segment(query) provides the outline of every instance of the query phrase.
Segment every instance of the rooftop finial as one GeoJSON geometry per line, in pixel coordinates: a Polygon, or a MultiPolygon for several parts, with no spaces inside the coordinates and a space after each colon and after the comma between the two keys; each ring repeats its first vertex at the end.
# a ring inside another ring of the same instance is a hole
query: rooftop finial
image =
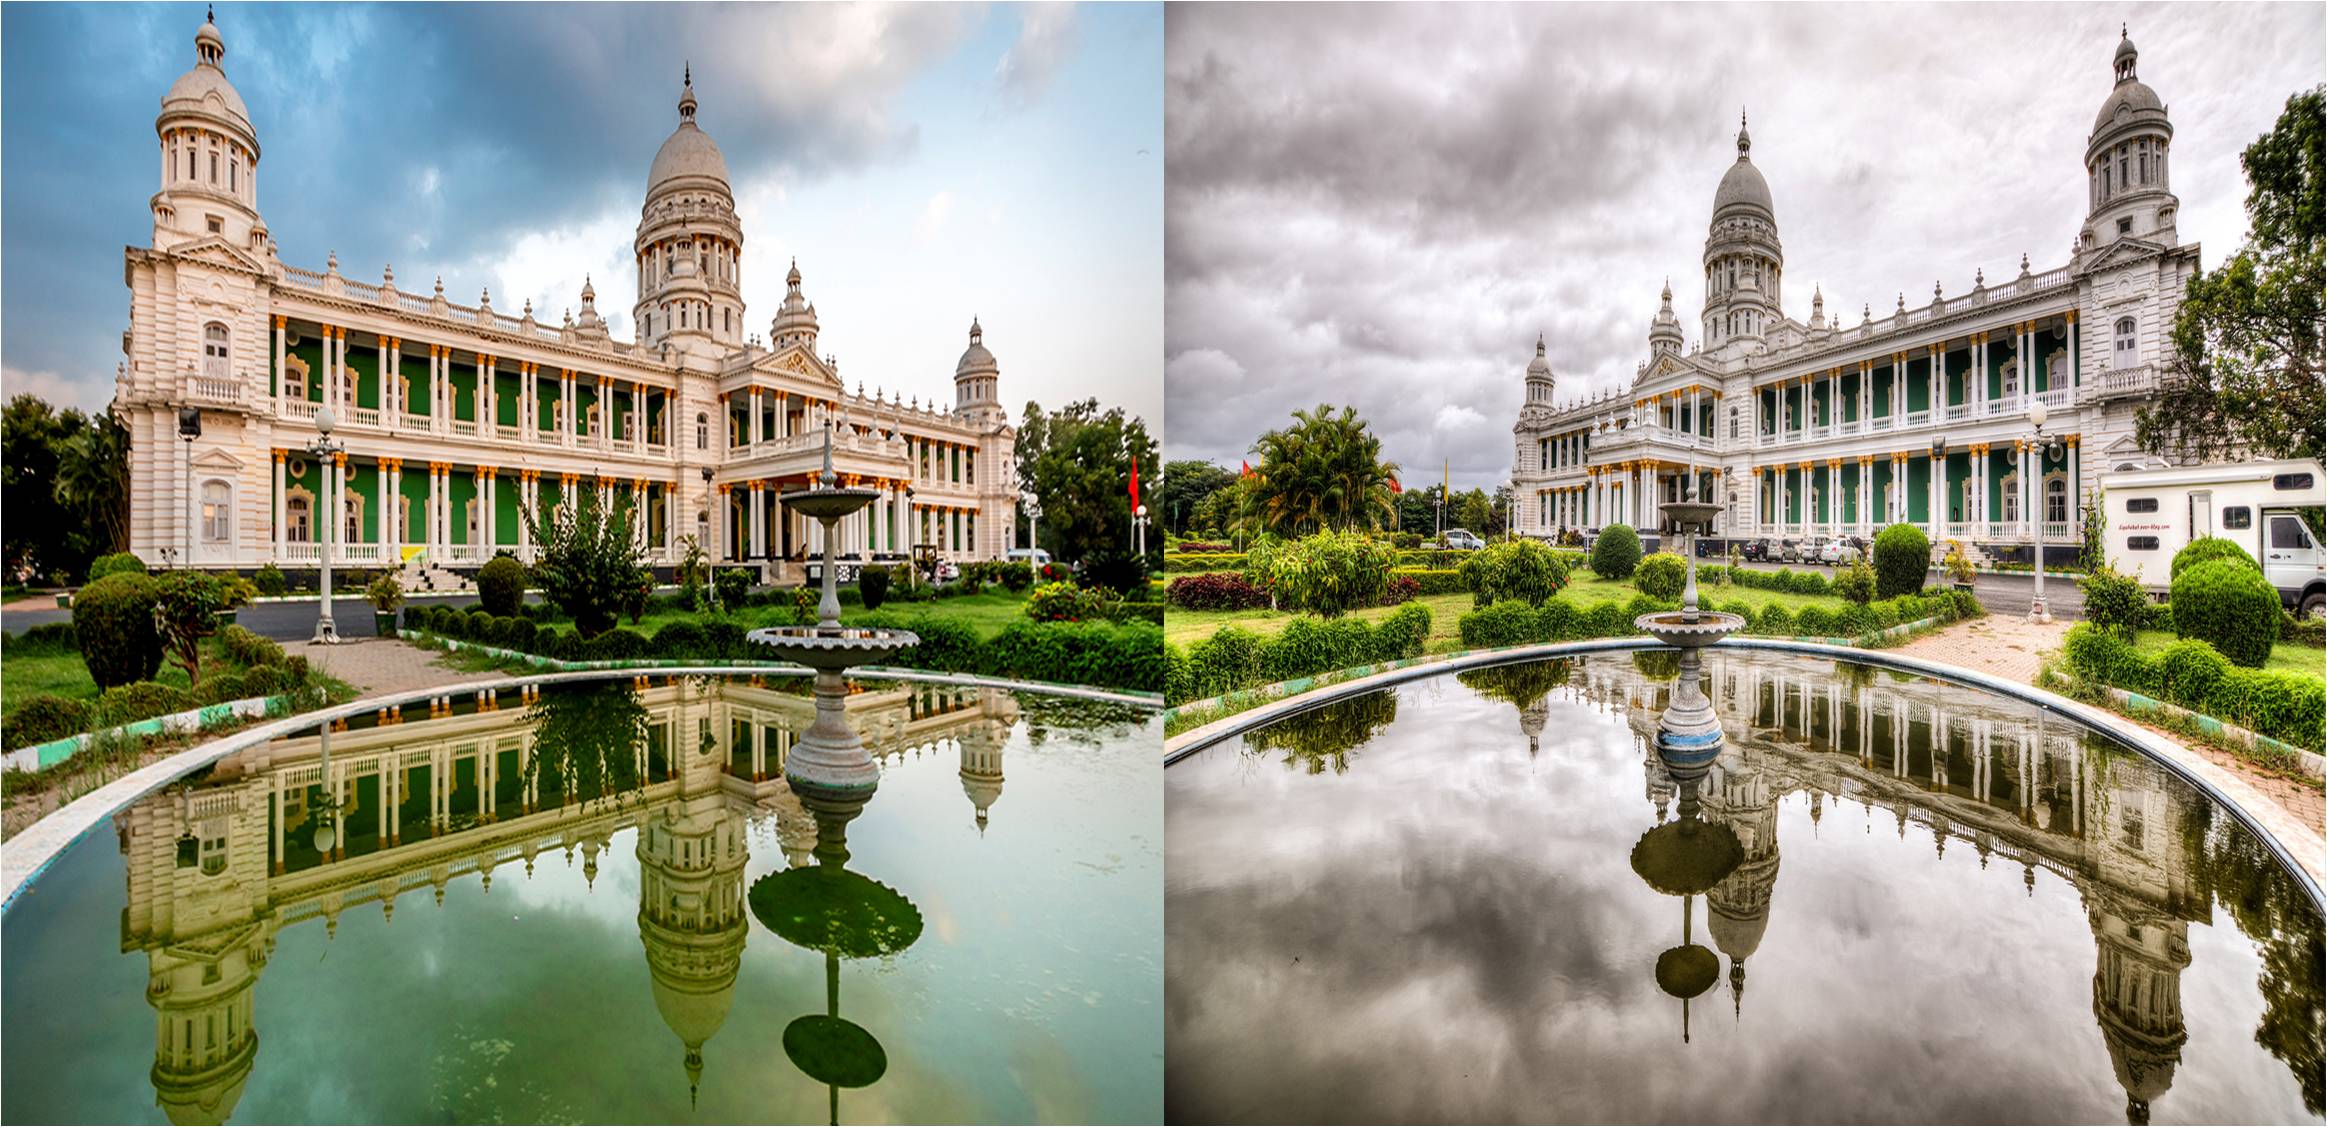
{"type": "Polygon", "coordinates": [[[206,13],[205,22],[214,25],[214,6],[206,4],[206,13]]]}

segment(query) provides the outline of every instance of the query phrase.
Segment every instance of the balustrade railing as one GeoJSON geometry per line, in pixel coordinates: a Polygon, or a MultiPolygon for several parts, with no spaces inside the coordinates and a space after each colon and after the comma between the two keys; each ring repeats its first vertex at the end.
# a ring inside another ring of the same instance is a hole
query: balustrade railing
{"type": "Polygon", "coordinates": [[[318,411],[320,404],[304,399],[284,399],[279,401],[279,411],[285,418],[312,420],[318,411]]]}
{"type": "Polygon", "coordinates": [[[1920,411],[1910,411],[1906,416],[1905,426],[1910,428],[1925,426],[1931,422],[1931,413],[1928,409],[1920,411]]]}
{"type": "Polygon", "coordinates": [[[2046,542],[2062,542],[2076,539],[2069,522],[2045,522],[2042,526],[2042,535],[2046,542]]]}
{"type": "Polygon", "coordinates": [[[473,420],[464,420],[455,418],[449,421],[449,429],[452,434],[473,437],[478,434],[478,424],[473,420]]]}
{"type": "Polygon", "coordinates": [[[357,406],[347,407],[347,420],[350,425],[378,428],[382,423],[379,409],[357,406]]]}
{"type": "Polygon", "coordinates": [[[1945,409],[1945,419],[1950,422],[1967,420],[1973,417],[1974,405],[1970,403],[1949,404],[1945,409]]]}

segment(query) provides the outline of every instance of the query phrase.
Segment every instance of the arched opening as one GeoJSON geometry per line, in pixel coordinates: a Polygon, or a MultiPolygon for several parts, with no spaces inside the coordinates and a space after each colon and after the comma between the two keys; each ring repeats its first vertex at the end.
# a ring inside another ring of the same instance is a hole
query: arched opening
{"type": "Polygon", "coordinates": [[[204,483],[201,489],[201,522],[203,541],[209,544],[225,544],[231,539],[231,486],[225,480],[213,479],[204,483]]]}
{"type": "Polygon", "coordinates": [[[2137,322],[2133,316],[2120,317],[2115,323],[2113,337],[2112,367],[2121,369],[2131,367],[2138,363],[2137,322]]]}
{"type": "Polygon", "coordinates": [[[229,378],[231,373],[230,360],[230,331],[224,323],[212,322],[205,326],[203,350],[203,374],[207,377],[217,379],[229,378]]]}

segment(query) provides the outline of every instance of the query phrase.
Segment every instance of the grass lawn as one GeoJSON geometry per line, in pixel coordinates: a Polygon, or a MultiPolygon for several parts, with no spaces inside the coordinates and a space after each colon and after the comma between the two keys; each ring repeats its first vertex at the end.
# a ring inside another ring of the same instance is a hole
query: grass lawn
{"type": "MultiPolygon", "coordinates": [[[[24,700],[43,693],[78,699],[95,700],[100,694],[79,653],[20,655],[0,654],[0,714],[11,712],[24,700]]],[[[166,660],[154,680],[182,689],[189,685],[185,671],[166,660]]],[[[205,644],[204,669],[231,668],[216,651],[213,642],[205,644]]]]}
{"type": "MultiPolygon", "coordinates": [[[[1206,638],[1230,623],[1257,634],[1274,635],[1299,616],[1287,612],[1263,610],[1231,611],[1190,611],[1174,608],[1166,611],[1165,641],[1186,648],[1206,638]]],[[[1724,605],[1741,600],[1752,606],[1757,614],[1774,603],[1793,613],[1814,605],[1838,610],[1846,601],[1834,596],[1806,596],[1743,586],[1701,586],[1700,597],[1724,605]]],[[[1471,594],[1424,596],[1414,600],[1430,610],[1433,623],[1425,651],[1435,653],[1460,649],[1459,617],[1475,608],[1471,594]]],[[[1606,602],[1628,602],[1640,592],[1629,582],[1601,578],[1584,569],[1574,575],[1558,597],[1582,608],[1606,602]]],[[[1375,621],[1388,617],[1397,608],[1379,607],[1350,612],[1357,619],[1375,621]]]]}
{"type": "MultiPolygon", "coordinates": [[[[887,602],[878,612],[868,612],[857,606],[842,605],[842,623],[852,624],[873,613],[912,617],[927,615],[960,621],[978,632],[981,639],[992,638],[1011,622],[1026,621],[1024,596],[1011,594],[1006,589],[991,587],[979,594],[912,603],[887,602]]],[[[773,604],[740,608],[732,617],[748,630],[766,626],[799,624],[788,601],[773,604]]],[[[674,621],[693,621],[696,615],[682,611],[649,612],[634,626],[625,615],[618,624],[651,638],[660,627],[674,621]]],[[[555,624],[570,631],[571,620],[560,615],[555,624]]]]}
{"type": "MultiPolygon", "coordinates": [[[[2315,678],[2323,678],[2323,663],[2327,658],[2320,649],[2283,642],[2275,644],[2264,666],[2267,671],[2300,674],[2315,678]]],[[[2140,631],[2134,647],[2143,653],[2153,655],[2180,639],[2171,631],[2140,631]]]]}

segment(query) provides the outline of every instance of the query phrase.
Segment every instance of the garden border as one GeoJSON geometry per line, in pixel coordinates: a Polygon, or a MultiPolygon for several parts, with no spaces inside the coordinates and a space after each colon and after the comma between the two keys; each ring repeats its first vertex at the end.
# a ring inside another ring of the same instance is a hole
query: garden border
{"type": "Polygon", "coordinates": [[[85,732],[6,751],[5,759],[6,768],[32,771],[67,761],[100,736],[144,736],[166,732],[201,732],[219,723],[234,720],[282,715],[290,705],[287,693],[270,696],[241,698],[158,716],[149,717],[100,731],[85,732]]]}
{"type": "MultiPolygon", "coordinates": [[[[1994,693],[2053,712],[2105,736],[2127,749],[2152,761],[2219,804],[2262,842],[2316,906],[2327,912],[2327,899],[2313,870],[2249,803],[2264,804],[2271,801],[2229,775],[2219,782],[2182,760],[2172,742],[2131,724],[2116,713],[2041,689],[1970,669],[1890,653],[1817,643],[1741,636],[1721,640],[1711,650],[1761,650],[1875,665],[1994,693]],[[2222,785],[2223,780],[2248,794],[2238,798],[2222,785]]],[[[1634,637],[1532,645],[1462,652],[1283,697],[1165,740],[1164,767],[1250,730],[1321,705],[1371,691],[1462,670],[1534,660],[1665,647],[1653,637],[1634,637]]],[[[2317,838],[2304,842],[2315,855],[2327,850],[2317,838]]],[[[2290,814],[2282,819],[2290,829],[2297,826],[2290,814]]]]}
{"type": "MultiPolygon", "coordinates": [[[[727,664],[625,662],[608,664],[617,668],[573,670],[444,685],[421,690],[384,694],[284,717],[213,740],[155,762],[116,779],[31,824],[0,848],[0,915],[12,910],[39,875],[66,851],[130,805],[161,790],[185,774],[234,753],[332,721],[366,715],[455,692],[465,694],[599,679],[616,670],[675,676],[720,675],[743,671],[805,676],[812,670],[782,663],[727,664]]],[[[901,680],[1021,690],[1047,695],[1155,706],[1158,698],[1082,686],[1065,686],[932,671],[861,668],[853,672],[879,680],[901,680]]]]}

